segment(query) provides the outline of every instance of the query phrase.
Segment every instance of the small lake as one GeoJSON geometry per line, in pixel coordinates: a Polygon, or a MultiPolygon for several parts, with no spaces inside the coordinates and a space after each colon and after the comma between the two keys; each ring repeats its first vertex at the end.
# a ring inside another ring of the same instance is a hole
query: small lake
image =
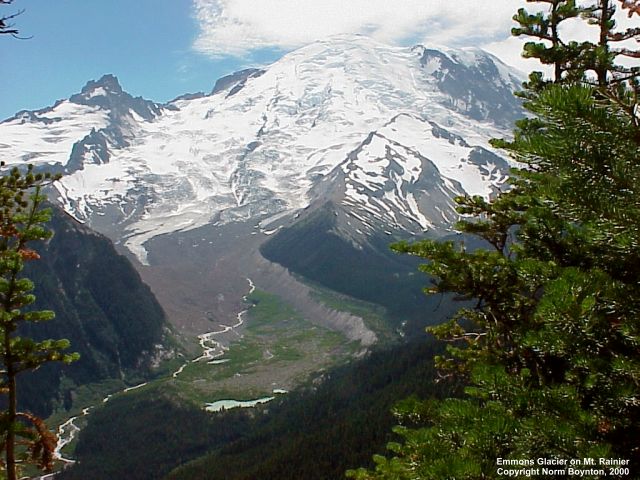
{"type": "Polygon", "coordinates": [[[253,400],[246,401],[228,400],[221,400],[211,403],[206,404],[205,410],[211,412],[217,412],[223,409],[227,410],[233,408],[246,408],[253,407],[258,404],[266,403],[274,399],[275,397],[271,396],[253,400]]]}

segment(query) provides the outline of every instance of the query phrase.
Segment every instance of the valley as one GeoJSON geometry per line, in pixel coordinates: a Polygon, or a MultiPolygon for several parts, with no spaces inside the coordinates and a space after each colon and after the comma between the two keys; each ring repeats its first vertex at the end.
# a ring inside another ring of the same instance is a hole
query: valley
{"type": "MultiPolygon", "coordinates": [[[[105,404],[115,396],[120,397],[134,392],[144,396],[156,396],[165,391],[177,391],[183,401],[207,410],[216,411],[223,405],[225,409],[241,406],[250,407],[273,399],[275,395],[283,395],[303,384],[323,371],[343,364],[367,350],[358,340],[350,340],[345,334],[308,321],[296,310],[277,296],[255,288],[252,279],[247,279],[249,290],[243,298],[246,308],[237,314],[237,324],[200,335],[199,346],[201,354],[185,361],[172,372],[170,365],[176,365],[179,358],[163,366],[164,373],[149,381],[111,393],[89,406],[74,405],[74,409],[81,409],[79,414],[66,421],[59,429],[60,437],[57,453],[63,463],[73,463],[73,451],[81,428],[89,421],[92,410],[105,404]]],[[[49,420],[55,424],[63,412],[58,412],[49,420]]]]}
{"type": "MultiPolygon", "coordinates": [[[[278,264],[267,260],[259,252],[260,245],[270,237],[260,231],[257,222],[211,225],[171,235],[156,236],[145,244],[149,250],[149,265],[142,265],[130,258],[163,306],[168,316],[181,334],[192,336],[235,324],[237,315],[245,308],[244,298],[247,288],[247,278],[251,278],[254,285],[279,297],[299,311],[306,319],[317,325],[344,333],[350,340],[359,341],[366,347],[376,342],[376,336],[359,317],[327,307],[313,297],[311,288],[278,264]]],[[[237,330],[222,333],[215,337],[224,344],[243,330],[241,325],[237,330]]]]}

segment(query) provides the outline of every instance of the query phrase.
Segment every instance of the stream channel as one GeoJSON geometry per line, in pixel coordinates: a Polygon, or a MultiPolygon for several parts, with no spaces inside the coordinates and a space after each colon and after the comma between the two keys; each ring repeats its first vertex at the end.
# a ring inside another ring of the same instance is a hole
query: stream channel
{"type": "MultiPolygon", "coordinates": [[[[243,316],[251,309],[251,306],[237,314],[237,322],[233,325],[220,325],[221,329],[199,335],[198,340],[203,352],[200,356],[185,363],[172,373],[172,378],[177,378],[190,363],[205,361],[209,364],[214,365],[224,363],[229,360],[221,358],[228,348],[216,340],[215,336],[234,331],[244,324],[243,316]]],[[[54,451],[54,457],[66,465],[74,464],[75,460],[64,457],[61,450],[71,443],[77,436],[81,429],[76,423],[78,419],[88,416],[95,405],[82,409],[81,414],[70,418],[57,428],[58,442],[54,451]]],[[[205,410],[210,411],[217,411],[237,407],[252,407],[258,404],[268,402],[275,397],[265,397],[259,399],[247,401],[223,400],[205,404],[205,410]]],[[[108,395],[102,399],[102,403],[107,403],[113,395],[125,393],[144,387],[148,382],[139,384],[108,395]]],[[[251,279],[247,278],[250,288],[248,293],[242,299],[247,302],[247,296],[254,292],[255,286],[251,279]]],[[[56,472],[36,478],[36,480],[50,480],[56,476],[56,472]]],[[[286,390],[274,390],[273,394],[284,394],[286,390]]]]}

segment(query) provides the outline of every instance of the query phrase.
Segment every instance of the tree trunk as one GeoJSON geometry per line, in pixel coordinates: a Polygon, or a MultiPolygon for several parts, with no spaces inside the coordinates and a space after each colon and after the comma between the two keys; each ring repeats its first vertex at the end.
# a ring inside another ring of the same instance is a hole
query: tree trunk
{"type": "Polygon", "coordinates": [[[5,353],[8,382],[8,391],[9,401],[7,413],[8,423],[8,427],[6,443],[6,458],[7,480],[17,480],[15,449],[15,427],[17,407],[16,382],[16,374],[14,369],[10,343],[11,339],[10,330],[5,333],[5,353]]]}
{"type": "MultiPolygon", "coordinates": [[[[609,36],[610,30],[608,24],[610,17],[609,13],[610,5],[610,0],[601,0],[601,5],[602,9],[599,28],[600,26],[599,46],[603,48],[608,55],[609,52],[609,36]]],[[[604,65],[599,64],[597,68],[598,85],[602,87],[607,85],[608,66],[606,62],[604,65]]]]}

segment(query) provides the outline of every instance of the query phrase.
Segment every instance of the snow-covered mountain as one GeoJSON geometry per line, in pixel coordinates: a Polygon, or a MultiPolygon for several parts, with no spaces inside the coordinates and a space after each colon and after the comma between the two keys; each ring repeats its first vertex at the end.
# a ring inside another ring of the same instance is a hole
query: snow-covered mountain
{"type": "Polygon", "coordinates": [[[306,208],[328,196],[341,204],[356,224],[354,236],[374,229],[414,232],[443,229],[455,219],[451,198],[462,193],[488,195],[505,179],[507,164],[488,147],[488,139],[505,134],[511,121],[520,114],[520,107],[511,92],[519,86],[518,74],[487,53],[477,49],[463,50],[389,47],[362,36],[339,36],[296,50],[265,69],[249,69],[219,80],[210,95],[186,95],[164,106],[128,95],[112,74],[88,83],[80,93],[40,111],[23,111],[0,124],[0,152],[7,163],[32,162],[65,173],[57,187],[58,199],[71,214],[122,241],[143,263],[147,261],[145,242],[156,236],[203,226],[238,221],[260,221],[267,234],[277,226],[271,219],[306,208]]]}
{"type": "Polygon", "coordinates": [[[0,155],[8,165],[29,163],[64,174],[50,194],[71,214],[108,237],[139,260],[138,268],[174,324],[185,332],[198,334],[236,323],[249,277],[256,286],[278,295],[315,323],[342,330],[350,339],[375,339],[361,319],[332,310],[317,299],[300,277],[357,298],[383,305],[394,317],[397,326],[427,310],[421,290],[424,280],[414,275],[416,262],[389,253],[389,241],[423,234],[448,235],[457,216],[452,198],[460,194],[489,196],[505,181],[509,163],[489,146],[489,138],[508,136],[514,119],[522,115],[521,107],[511,92],[519,87],[521,75],[479,49],[413,48],[390,47],[362,36],[338,36],[295,50],[268,67],[240,71],[218,80],[209,93],[185,94],[163,105],[127,94],[112,74],[88,83],[81,92],[46,109],[20,112],[0,124],[0,155]]]}

